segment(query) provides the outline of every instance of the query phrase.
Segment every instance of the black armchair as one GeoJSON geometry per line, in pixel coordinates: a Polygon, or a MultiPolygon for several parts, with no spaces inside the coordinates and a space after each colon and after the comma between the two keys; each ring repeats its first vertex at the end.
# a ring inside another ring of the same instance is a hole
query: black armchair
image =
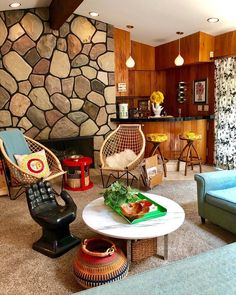
{"type": "Polygon", "coordinates": [[[42,237],[38,241],[33,244],[32,248],[41,253],[52,258],[60,256],[75,246],[80,243],[80,239],[71,234],[69,228],[69,224],[75,220],[77,208],[73,200],[66,191],[62,191],[60,196],[64,200],[65,204],[64,206],[58,204],[53,190],[49,181],[40,181],[37,183],[33,184],[26,190],[27,202],[31,216],[38,224],[42,226],[42,237]]]}

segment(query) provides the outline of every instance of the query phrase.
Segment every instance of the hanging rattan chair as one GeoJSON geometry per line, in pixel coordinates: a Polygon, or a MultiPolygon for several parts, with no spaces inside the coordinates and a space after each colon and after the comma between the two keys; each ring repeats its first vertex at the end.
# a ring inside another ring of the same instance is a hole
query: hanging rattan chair
{"type": "MultiPolygon", "coordinates": [[[[16,164],[12,161],[5,149],[3,140],[0,138],[0,148],[3,158],[3,164],[4,172],[6,177],[10,199],[16,199],[25,192],[25,188],[31,184],[36,183],[39,179],[32,174],[24,171],[16,164]],[[16,194],[11,193],[11,188],[18,187],[16,194]]],[[[44,179],[45,181],[48,180],[48,181],[63,175],[65,172],[63,170],[60,162],[56,155],[43,145],[36,141],[22,134],[24,137],[28,146],[32,153],[44,150],[46,155],[47,160],[50,171],[50,175],[44,179]]],[[[20,133],[18,130],[18,134],[20,133]]],[[[62,183],[63,186],[63,180],[62,183]]],[[[13,131],[8,131],[11,132],[13,131]]]]}
{"type": "Polygon", "coordinates": [[[110,182],[110,178],[115,178],[113,182],[126,176],[126,182],[128,186],[130,177],[131,177],[130,185],[132,185],[134,179],[138,180],[137,176],[135,176],[132,172],[142,161],[144,157],[145,145],[145,137],[141,129],[141,125],[137,124],[121,124],[113,131],[109,135],[105,140],[100,150],[100,159],[101,165],[100,169],[103,187],[108,187],[110,182]],[[134,159],[123,168],[114,168],[108,165],[106,160],[110,156],[120,153],[128,149],[133,151],[136,155],[134,159]],[[106,183],[104,177],[104,172],[108,172],[108,177],[106,183]]]}

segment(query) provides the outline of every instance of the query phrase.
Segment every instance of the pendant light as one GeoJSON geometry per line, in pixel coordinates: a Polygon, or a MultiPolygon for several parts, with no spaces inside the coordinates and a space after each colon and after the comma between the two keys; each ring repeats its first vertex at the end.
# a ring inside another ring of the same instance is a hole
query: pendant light
{"type": "MultiPolygon", "coordinates": [[[[131,55],[131,37],[130,40],[130,55],[128,59],[126,61],[126,66],[129,68],[133,68],[135,66],[135,62],[131,55]]],[[[133,29],[135,27],[131,25],[129,25],[125,26],[129,29],[133,29]]]]}
{"type": "MultiPolygon", "coordinates": [[[[179,37],[178,44],[178,53],[179,53],[177,57],[176,57],[174,62],[176,66],[182,66],[184,64],[184,60],[182,56],[180,54],[180,39],[179,37]]],[[[183,35],[183,32],[176,32],[177,35],[183,35]]]]}

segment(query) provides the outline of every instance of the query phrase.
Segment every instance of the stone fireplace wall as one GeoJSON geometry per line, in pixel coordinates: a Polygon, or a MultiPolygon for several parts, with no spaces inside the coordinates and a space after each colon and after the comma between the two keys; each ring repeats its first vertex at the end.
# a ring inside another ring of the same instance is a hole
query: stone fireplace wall
{"type": "Polygon", "coordinates": [[[116,109],[115,105],[114,50],[113,26],[102,22],[73,14],[59,30],[51,30],[49,24],[49,12],[47,8],[39,9],[19,10],[0,12],[0,129],[6,129],[14,127],[20,128],[27,135],[33,138],[42,139],[82,136],[94,136],[94,154],[95,162],[98,163],[99,149],[105,137],[116,126],[110,122],[110,117],[115,117],[116,109]]]}

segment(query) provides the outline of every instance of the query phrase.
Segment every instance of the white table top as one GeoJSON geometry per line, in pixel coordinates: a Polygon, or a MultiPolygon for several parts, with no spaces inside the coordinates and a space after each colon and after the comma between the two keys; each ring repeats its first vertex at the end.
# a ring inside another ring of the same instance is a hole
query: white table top
{"type": "Polygon", "coordinates": [[[175,202],[165,197],[153,194],[142,193],[154,201],[158,203],[167,209],[167,214],[164,216],[156,218],[146,221],[135,224],[130,224],[123,218],[115,212],[108,206],[104,204],[104,198],[102,197],[96,199],[88,204],[83,210],[82,217],[85,223],[89,228],[98,233],[107,236],[116,238],[132,240],[139,239],[145,239],[163,236],[172,232],[179,228],[183,223],[185,218],[185,214],[183,208],[175,202]]]}

